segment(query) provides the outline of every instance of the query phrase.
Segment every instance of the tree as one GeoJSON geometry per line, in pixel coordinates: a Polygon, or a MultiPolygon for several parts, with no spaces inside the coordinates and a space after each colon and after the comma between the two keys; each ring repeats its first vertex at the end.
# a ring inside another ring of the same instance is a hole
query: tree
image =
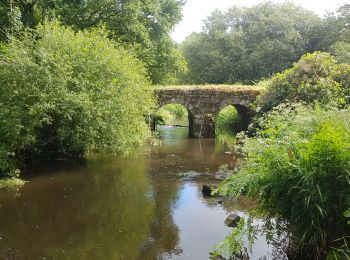
{"type": "MultiPolygon", "coordinates": [[[[187,37],[186,41],[181,45],[181,49],[186,60],[188,64],[189,72],[183,75],[181,81],[183,83],[197,84],[206,83],[223,83],[227,82],[230,76],[230,68],[229,55],[223,52],[218,49],[216,44],[210,40],[208,36],[202,33],[194,33],[187,37]]],[[[222,39],[222,45],[229,44],[231,43],[225,39],[222,39]]]]}
{"type": "Polygon", "coordinates": [[[81,157],[93,153],[126,153],[148,137],[149,130],[143,116],[149,113],[153,103],[152,93],[145,69],[131,53],[107,38],[107,33],[100,29],[75,32],[71,29],[61,26],[56,21],[39,26],[35,33],[25,33],[22,40],[12,39],[0,55],[0,120],[0,174],[15,175],[14,164],[46,159],[50,160],[59,157],[81,157]]]}
{"type": "Polygon", "coordinates": [[[110,32],[112,38],[119,42],[123,43],[129,47],[133,48],[138,58],[143,61],[147,69],[152,82],[156,84],[173,82],[176,75],[186,68],[185,64],[174,43],[170,38],[169,33],[181,19],[181,12],[184,1],[180,0],[162,0],[156,2],[152,0],[138,0],[134,1],[114,0],[98,0],[80,1],[61,0],[57,1],[47,0],[42,0],[40,5],[43,13],[49,12],[53,17],[59,17],[64,24],[72,26],[77,29],[81,29],[93,27],[103,23],[110,32]]]}
{"type": "Polygon", "coordinates": [[[339,23],[341,28],[340,33],[341,31],[341,40],[350,42],[350,25],[349,20],[350,22],[350,4],[343,4],[337,11],[338,23],[339,23]]]}
{"type": "Polygon", "coordinates": [[[7,40],[12,36],[22,29],[23,25],[21,20],[22,18],[22,14],[19,7],[16,4],[13,0],[2,0],[4,1],[0,1],[0,40],[7,40]]]}
{"type": "Polygon", "coordinates": [[[330,47],[330,52],[336,57],[337,61],[341,63],[345,63],[350,64],[350,42],[346,42],[340,41],[338,42],[337,42],[330,47]]]}
{"type": "Polygon", "coordinates": [[[326,18],[324,23],[326,28],[322,30],[323,34],[321,38],[321,45],[323,45],[323,49],[331,52],[337,58],[338,62],[345,63],[350,63],[350,23],[349,25],[350,17],[350,4],[345,4],[339,8],[335,14],[331,14],[326,18]]]}
{"type": "Polygon", "coordinates": [[[201,33],[187,38],[182,45],[182,49],[189,66],[189,74],[184,80],[193,79],[191,83],[195,83],[204,75],[201,83],[230,83],[239,81],[250,82],[283,70],[289,67],[305,53],[314,50],[318,41],[318,29],[323,21],[317,15],[291,3],[277,4],[268,2],[248,8],[233,7],[226,12],[216,10],[206,19],[201,33]],[[199,73],[202,67],[203,73],[199,73]]]}
{"type": "Polygon", "coordinates": [[[169,33],[181,19],[181,12],[184,0],[163,0],[159,1],[147,0],[78,0],[74,1],[68,0],[3,0],[2,6],[7,9],[12,3],[20,12],[21,21],[24,26],[35,27],[38,23],[46,20],[59,19],[64,25],[68,25],[72,27],[76,30],[81,30],[94,27],[103,24],[110,33],[109,37],[119,42],[124,44],[129,48],[133,49],[139,59],[143,61],[147,69],[152,82],[156,84],[161,83],[169,83],[174,82],[177,75],[186,69],[186,65],[175,44],[171,39],[169,33]]]}

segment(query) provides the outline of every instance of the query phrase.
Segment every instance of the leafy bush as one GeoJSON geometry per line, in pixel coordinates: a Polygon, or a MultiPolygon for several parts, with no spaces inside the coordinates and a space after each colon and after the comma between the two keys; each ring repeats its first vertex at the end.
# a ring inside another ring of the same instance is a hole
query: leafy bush
{"type": "Polygon", "coordinates": [[[325,256],[332,246],[337,246],[335,240],[350,235],[349,217],[350,201],[350,125],[348,119],[350,115],[350,110],[342,111],[332,110],[326,111],[316,108],[311,108],[300,105],[281,105],[266,115],[260,124],[261,128],[255,138],[245,138],[243,151],[247,154],[247,158],[238,174],[230,176],[220,187],[220,191],[226,194],[250,196],[259,200],[259,209],[267,214],[267,218],[274,219],[281,219],[287,223],[292,237],[290,242],[305,255],[313,259],[325,256]]]}
{"type": "Polygon", "coordinates": [[[304,55],[298,62],[294,64],[293,68],[287,70],[282,73],[276,75],[269,84],[266,92],[262,94],[257,103],[259,108],[263,111],[268,111],[272,108],[286,101],[295,102],[301,102],[312,103],[316,101],[322,104],[328,104],[336,106],[343,106],[346,102],[344,95],[349,94],[350,82],[350,66],[345,64],[338,64],[333,56],[327,53],[315,52],[316,53],[304,55]]]}
{"type": "Polygon", "coordinates": [[[152,93],[143,65],[125,50],[108,39],[103,29],[76,32],[55,22],[40,25],[35,32],[27,32],[21,40],[13,39],[2,51],[0,55],[0,171],[1,175],[13,175],[14,163],[56,158],[60,156],[69,157],[98,152],[125,153],[144,140],[148,135],[148,127],[144,120],[144,115],[149,113],[153,102],[152,93]]]}

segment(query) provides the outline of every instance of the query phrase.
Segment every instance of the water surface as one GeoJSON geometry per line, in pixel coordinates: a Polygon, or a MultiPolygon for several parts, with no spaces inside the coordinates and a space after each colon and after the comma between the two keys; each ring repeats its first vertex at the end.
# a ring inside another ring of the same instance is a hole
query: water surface
{"type": "MultiPolygon", "coordinates": [[[[163,142],[159,145],[144,147],[134,155],[127,157],[114,157],[96,160],[82,165],[66,165],[55,164],[32,173],[28,183],[18,191],[0,191],[0,259],[199,259],[209,259],[209,252],[214,244],[224,238],[232,230],[223,224],[227,215],[234,211],[244,216],[245,204],[226,201],[220,205],[216,198],[203,198],[201,191],[203,183],[216,183],[213,175],[221,165],[226,164],[231,168],[235,167],[233,157],[225,153],[226,147],[216,143],[214,139],[187,139],[187,128],[162,127],[159,131],[163,142]],[[194,179],[178,177],[180,173],[189,171],[199,172],[205,175],[194,179]]],[[[263,238],[259,236],[251,254],[251,259],[258,259],[265,255],[267,260],[271,258],[271,249],[263,238]]]]}

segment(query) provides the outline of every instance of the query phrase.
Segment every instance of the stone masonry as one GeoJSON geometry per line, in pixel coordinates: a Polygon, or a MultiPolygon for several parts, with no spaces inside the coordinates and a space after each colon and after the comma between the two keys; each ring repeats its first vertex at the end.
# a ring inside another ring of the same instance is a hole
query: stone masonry
{"type": "Polygon", "coordinates": [[[234,105],[241,119],[238,131],[245,130],[248,126],[253,112],[249,108],[250,104],[255,101],[257,96],[261,93],[262,89],[260,88],[249,86],[204,86],[200,87],[194,86],[187,87],[179,86],[177,87],[163,87],[155,89],[155,94],[157,98],[159,108],[165,105],[175,103],[180,104],[186,107],[188,111],[189,123],[189,133],[190,137],[203,137],[207,138],[215,136],[215,118],[222,109],[230,105],[234,105]]]}

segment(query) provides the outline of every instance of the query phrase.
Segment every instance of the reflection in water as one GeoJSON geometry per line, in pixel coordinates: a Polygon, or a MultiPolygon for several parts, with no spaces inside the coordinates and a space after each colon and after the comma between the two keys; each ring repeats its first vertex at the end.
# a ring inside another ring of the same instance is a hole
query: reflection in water
{"type": "Polygon", "coordinates": [[[18,259],[40,259],[44,257],[48,259],[58,259],[68,257],[75,259],[102,259],[136,259],[140,253],[139,249],[147,238],[150,230],[149,224],[153,216],[155,208],[155,203],[149,195],[152,191],[144,171],[144,166],[141,162],[123,161],[107,162],[98,165],[94,164],[78,169],[73,172],[59,172],[34,179],[27,185],[23,189],[20,197],[13,199],[7,198],[6,194],[1,194],[1,210],[0,221],[7,224],[0,227],[1,247],[11,249],[11,254],[18,259]]]}
{"type": "Polygon", "coordinates": [[[222,133],[216,135],[216,146],[218,150],[219,151],[220,151],[222,146],[225,145],[230,145],[235,144],[236,138],[235,136],[231,134],[226,132],[222,132],[222,133]]]}
{"type": "Polygon", "coordinates": [[[160,139],[161,139],[166,143],[175,143],[180,141],[178,140],[184,140],[188,139],[188,134],[189,130],[188,127],[179,127],[169,126],[165,125],[167,126],[157,126],[157,130],[159,134],[160,139]]]}
{"type": "MultiPolygon", "coordinates": [[[[127,158],[116,157],[95,161],[66,169],[52,169],[34,177],[18,192],[0,191],[0,259],[175,259],[208,259],[211,246],[226,236],[232,230],[224,225],[224,218],[233,210],[242,210],[236,202],[219,205],[215,198],[203,199],[201,193],[201,184],[212,181],[209,176],[195,181],[185,181],[177,177],[177,173],[191,170],[202,173],[215,172],[220,165],[232,163],[233,157],[215,149],[215,140],[186,139],[188,129],[163,127],[159,129],[163,142],[158,146],[146,146],[136,154],[127,158]]],[[[253,250],[262,256],[267,252],[266,241],[259,239],[258,248],[253,250]]]]}

